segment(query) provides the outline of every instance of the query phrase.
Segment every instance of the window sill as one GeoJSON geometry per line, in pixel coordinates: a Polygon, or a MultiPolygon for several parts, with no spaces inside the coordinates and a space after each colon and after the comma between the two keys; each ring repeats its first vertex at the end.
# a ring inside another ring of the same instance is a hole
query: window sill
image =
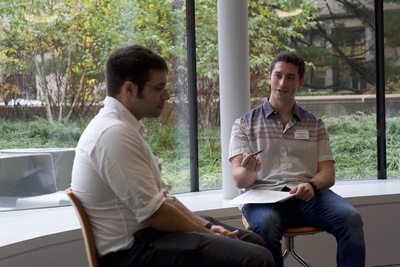
{"type": "MultiPolygon", "coordinates": [[[[0,261],[5,258],[12,257],[24,252],[36,250],[42,247],[47,247],[61,243],[72,242],[81,239],[80,226],[74,211],[71,206],[63,207],[43,209],[36,209],[17,211],[6,211],[0,212],[0,229],[4,229],[0,233],[0,261]]],[[[346,181],[337,181],[332,190],[348,200],[353,206],[383,203],[387,203],[400,202],[400,179],[389,179],[387,180],[368,180],[346,181]]],[[[240,212],[237,206],[228,204],[229,200],[222,199],[222,190],[211,190],[207,191],[178,194],[176,196],[191,210],[197,213],[210,215],[219,219],[230,218],[239,219],[240,212]]]]}
{"type": "MultiPolygon", "coordinates": [[[[385,201],[392,199],[398,199],[400,196],[400,179],[393,179],[381,180],[376,179],[372,180],[337,180],[335,184],[331,189],[338,194],[349,201],[353,205],[359,205],[373,203],[379,203],[380,200],[385,201]]],[[[175,195],[191,210],[197,212],[227,209],[237,209],[237,205],[229,205],[227,200],[222,198],[222,190],[211,190],[209,191],[205,191],[179,194],[175,195]]]]}

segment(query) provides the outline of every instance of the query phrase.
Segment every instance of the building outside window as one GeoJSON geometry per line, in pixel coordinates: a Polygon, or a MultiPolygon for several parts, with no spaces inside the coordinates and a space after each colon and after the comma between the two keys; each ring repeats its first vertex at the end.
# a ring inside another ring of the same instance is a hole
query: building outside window
{"type": "MultiPolygon", "coordinates": [[[[376,135],[377,125],[377,96],[376,81],[377,77],[376,64],[376,27],[374,1],[327,1],[319,11],[320,24],[305,33],[302,41],[292,40],[289,45],[299,51],[303,52],[305,59],[314,65],[307,70],[308,77],[305,86],[306,95],[315,95],[313,102],[319,97],[321,100],[318,107],[309,106],[311,110],[321,117],[326,116],[325,122],[331,135],[331,140],[336,159],[337,179],[377,179],[377,139],[376,135]],[[339,130],[338,124],[347,125],[339,130]]],[[[393,155],[400,152],[400,146],[393,141],[399,139],[397,134],[399,119],[399,93],[398,86],[399,54],[398,37],[393,34],[389,34],[393,29],[395,22],[400,16],[400,5],[393,1],[384,1],[384,15],[383,19],[385,42],[384,46],[386,94],[385,113],[387,129],[386,157],[387,161],[387,178],[399,177],[398,166],[398,159],[393,155]],[[387,86],[394,83],[396,86],[387,86]]],[[[298,101],[308,105],[303,99],[299,98],[298,101]]]]}

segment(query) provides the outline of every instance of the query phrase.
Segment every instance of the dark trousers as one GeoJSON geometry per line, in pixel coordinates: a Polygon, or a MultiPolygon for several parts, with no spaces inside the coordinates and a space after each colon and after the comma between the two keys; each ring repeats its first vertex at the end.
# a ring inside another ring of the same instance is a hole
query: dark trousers
{"type": "MultiPolygon", "coordinates": [[[[99,261],[100,267],[172,267],[222,267],[226,266],[235,267],[244,266],[253,267],[274,266],[272,255],[269,250],[264,247],[264,241],[257,235],[244,231],[240,230],[239,240],[208,234],[193,232],[160,232],[149,227],[139,231],[134,234],[135,239],[134,244],[130,249],[116,252],[105,255],[99,261]]],[[[203,217],[215,224],[224,226],[227,230],[236,230],[232,227],[217,221],[210,217],[203,217]]]]}

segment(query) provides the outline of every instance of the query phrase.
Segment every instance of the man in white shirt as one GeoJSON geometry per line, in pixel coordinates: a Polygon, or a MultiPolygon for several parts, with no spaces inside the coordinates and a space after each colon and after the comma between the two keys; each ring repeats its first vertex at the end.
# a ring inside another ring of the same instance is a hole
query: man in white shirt
{"type": "Polygon", "coordinates": [[[101,267],[136,266],[253,266],[273,266],[272,254],[263,246],[263,240],[256,235],[242,231],[237,231],[210,218],[206,219],[196,215],[186,208],[178,199],[168,194],[171,187],[163,183],[160,176],[159,160],[154,156],[146,140],[146,127],[139,121],[144,118],[154,118],[160,115],[166,100],[170,98],[166,85],[167,65],[161,57],[143,46],[133,45],[120,48],[109,56],[106,65],[106,74],[107,96],[104,102],[104,107],[86,128],[78,143],[72,174],[72,189],[81,201],[88,215],[92,227],[101,267]]]}

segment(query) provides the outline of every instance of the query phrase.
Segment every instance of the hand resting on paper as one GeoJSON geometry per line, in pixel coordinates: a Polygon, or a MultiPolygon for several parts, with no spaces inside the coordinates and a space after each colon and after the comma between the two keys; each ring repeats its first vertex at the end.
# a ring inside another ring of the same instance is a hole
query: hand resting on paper
{"type": "Polygon", "coordinates": [[[302,183],[294,187],[290,192],[292,195],[293,193],[295,198],[303,200],[304,202],[308,202],[312,200],[313,199],[315,194],[314,191],[313,187],[310,184],[306,183],[302,183]]]}

